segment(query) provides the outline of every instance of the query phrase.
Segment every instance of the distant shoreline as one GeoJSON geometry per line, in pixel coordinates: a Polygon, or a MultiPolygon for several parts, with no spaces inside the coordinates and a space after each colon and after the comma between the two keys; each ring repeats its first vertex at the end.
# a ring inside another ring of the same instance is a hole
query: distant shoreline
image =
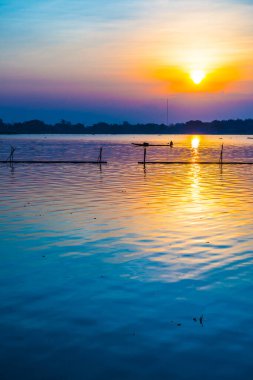
{"type": "Polygon", "coordinates": [[[194,134],[211,135],[253,135],[253,119],[248,119],[244,120],[240,119],[232,120],[215,120],[211,122],[203,122],[199,120],[193,120],[183,123],[169,124],[171,125],[150,123],[144,124],[131,124],[127,122],[123,122],[122,124],[109,124],[105,122],[100,122],[90,126],[80,123],[74,124],[68,121],[62,120],[58,123],[54,124],[48,124],[40,120],[32,120],[23,122],[7,123],[0,119],[0,135],[19,135],[28,134],[41,135],[50,134],[57,135],[62,134],[66,135],[70,134],[97,135],[105,134],[110,135],[142,135],[140,134],[149,135],[157,134],[160,135],[176,135],[185,134],[190,135],[194,134]]]}

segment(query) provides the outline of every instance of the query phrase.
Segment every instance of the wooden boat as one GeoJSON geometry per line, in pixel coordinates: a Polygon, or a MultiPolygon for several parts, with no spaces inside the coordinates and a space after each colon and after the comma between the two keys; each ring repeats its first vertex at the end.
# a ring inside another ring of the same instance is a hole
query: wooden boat
{"type": "Polygon", "coordinates": [[[170,143],[164,144],[152,144],[145,142],[143,143],[132,143],[132,145],[137,146],[147,147],[152,146],[164,146],[169,147],[167,146],[171,147],[174,145],[170,143]]]}
{"type": "Polygon", "coordinates": [[[143,147],[147,146],[150,146],[150,144],[146,142],[142,143],[132,143],[132,145],[139,146],[145,146],[143,147]]]}

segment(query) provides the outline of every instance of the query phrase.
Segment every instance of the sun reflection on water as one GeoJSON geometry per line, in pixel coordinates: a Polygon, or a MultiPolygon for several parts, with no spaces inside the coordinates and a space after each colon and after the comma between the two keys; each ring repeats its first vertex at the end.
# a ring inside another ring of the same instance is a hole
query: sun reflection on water
{"type": "Polygon", "coordinates": [[[194,138],[193,136],[191,140],[192,154],[192,162],[198,162],[199,160],[199,152],[198,150],[200,142],[200,137],[198,136],[194,136],[194,138]]]}
{"type": "Polygon", "coordinates": [[[191,145],[193,149],[198,149],[200,142],[200,137],[198,136],[194,136],[191,141],[191,145]]]}

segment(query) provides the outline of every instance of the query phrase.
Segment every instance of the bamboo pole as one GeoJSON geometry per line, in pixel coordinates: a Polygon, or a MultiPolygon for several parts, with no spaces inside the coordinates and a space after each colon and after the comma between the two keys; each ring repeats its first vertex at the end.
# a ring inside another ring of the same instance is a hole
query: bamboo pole
{"type": "Polygon", "coordinates": [[[6,161],[6,162],[10,162],[10,164],[13,164],[14,160],[14,155],[16,148],[17,147],[13,147],[11,144],[10,149],[10,153],[6,161]]]}
{"type": "Polygon", "coordinates": [[[223,164],[223,145],[222,143],[221,149],[219,163],[222,164],[223,164]]]}
{"type": "Polygon", "coordinates": [[[143,163],[144,161],[144,167],[146,163],[146,147],[144,147],[144,159],[143,163]]]}
{"type": "Polygon", "coordinates": [[[101,163],[102,161],[102,155],[103,147],[100,147],[99,155],[98,158],[98,162],[101,163]]]}
{"type": "MultiPolygon", "coordinates": [[[[97,160],[98,161],[73,161],[69,160],[67,161],[53,160],[49,161],[37,160],[12,160],[11,163],[20,164],[100,164],[107,164],[107,161],[101,161],[101,162],[97,160]]],[[[0,160],[0,163],[7,163],[11,161],[6,161],[0,160]]]]}
{"type": "MultiPolygon", "coordinates": [[[[220,165],[220,162],[214,161],[208,161],[204,162],[204,161],[199,162],[195,162],[171,161],[148,161],[142,162],[144,161],[139,161],[138,164],[153,165],[174,165],[172,164],[181,165],[220,165]]],[[[222,165],[253,165],[253,162],[222,162],[222,165]]]]}

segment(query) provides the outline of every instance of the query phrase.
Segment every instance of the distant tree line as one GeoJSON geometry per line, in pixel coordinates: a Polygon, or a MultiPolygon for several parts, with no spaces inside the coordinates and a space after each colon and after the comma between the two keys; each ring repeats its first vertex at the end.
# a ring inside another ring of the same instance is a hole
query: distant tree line
{"type": "Polygon", "coordinates": [[[211,122],[203,122],[199,120],[193,120],[183,123],[170,124],[170,125],[150,123],[144,124],[131,124],[125,121],[121,124],[110,124],[103,122],[96,123],[90,126],[86,126],[80,123],[74,124],[68,121],[62,120],[55,124],[47,124],[40,120],[32,120],[23,122],[11,123],[6,123],[0,118],[0,134],[243,134],[253,134],[253,119],[248,119],[244,120],[240,119],[232,120],[215,120],[211,122]]]}

